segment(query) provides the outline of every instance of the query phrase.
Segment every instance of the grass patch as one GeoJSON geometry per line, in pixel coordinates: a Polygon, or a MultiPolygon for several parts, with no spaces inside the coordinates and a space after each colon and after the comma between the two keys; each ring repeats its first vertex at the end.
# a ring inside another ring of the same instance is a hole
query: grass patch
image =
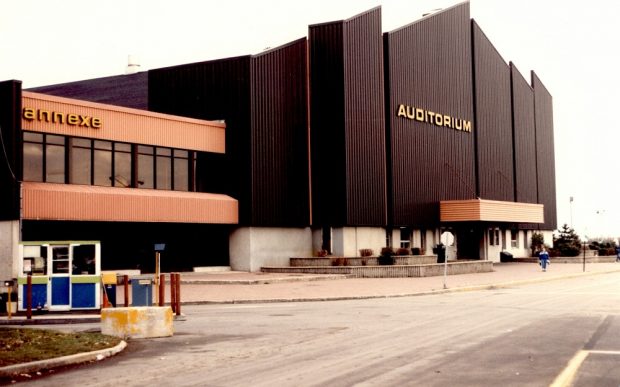
{"type": "Polygon", "coordinates": [[[50,330],[15,328],[0,328],[0,367],[33,361],[42,360],[84,352],[88,352],[113,347],[120,343],[120,338],[104,335],[100,333],[84,332],[66,333],[50,330]]]}

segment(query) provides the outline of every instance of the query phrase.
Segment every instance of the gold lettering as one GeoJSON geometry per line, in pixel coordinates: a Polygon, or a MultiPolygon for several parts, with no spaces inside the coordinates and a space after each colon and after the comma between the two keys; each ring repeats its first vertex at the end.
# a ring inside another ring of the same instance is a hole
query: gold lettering
{"type": "Polygon", "coordinates": [[[456,122],[455,129],[460,130],[462,130],[462,120],[458,119],[455,119],[456,122]]]}
{"type": "Polygon", "coordinates": [[[440,114],[436,114],[435,117],[435,124],[438,126],[443,126],[443,115],[440,114]]]}
{"type": "Polygon", "coordinates": [[[414,111],[414,107],[408,106],[407,107],[407,118],[412,119],[416,118],[415,117],[414,111]]]}
{"type": "Polygon", "coordinates": [[[101,128],[102,124],[102,122],[100,118],[97,118],[93,117],[91,123],[92,121],[92,127],[95,128],[101,128]]]}
{"type": "Polygon", "coordinates": [[[451,117],[447,115],[444,115],[443,118],[443,123],[445,127],[451,128],[451,117]]]}
{"type": "Polygon", "coordinates": [[[38,113],[38,120],[41,121],[50,122],[51,118],[51,114],[49,111],[43,110],[39,110],[38,113]]]}
{"type": "Polygon", "coordinates": [[[91,121],[91,117],[87,116],[81,116],[81,115],[79,116],[81,120],[80,126],[90,127],[91,126],[90,121],[91,121]]]}
{"type": "Polygon", "coordinates": [[[473,131],[472,130],[471,125],[471,121],[464,121],[463,130],[469,132],[473,131]]]}
{"type": "Polygon", "coordinates": [[[400,117],[407,117],[405,105],[401,104],[402,105],[399,105],[397,116],[400,117]]]}
{"type": "Polygon", "coordinates": [[[64,124],[65,122],[65,113],[55,112],[53,114],[53,122],[56,123],[64,124]]]}
{"type": "Polygon", "coordinates": [[[23,118],[30,121],[34,120],[36,118],[35,114],[35,110],[31,108],[24,108],[23,111],[23,118]]]}
{"type": "MultiPolygon", "coordinates": [[[[435,113],[430,111],[427,111],[427,117],[430,117],[430,123],[434,123],[434,119],[435,113]]],[[[426,122],[429,122],[427,118],[426,122]]]]}
{"type": "Polygon", "coordinates": [[[424,110],[422,109],[416,109],[416,120],[422,122],[424,121],[424,110]]]}
{"type": "Polygon", "coordinates": [[[79,118],[77,114],[68,114],[67,117],[67,123],[70,125],[77,125],[80,123],[79,118]]]}

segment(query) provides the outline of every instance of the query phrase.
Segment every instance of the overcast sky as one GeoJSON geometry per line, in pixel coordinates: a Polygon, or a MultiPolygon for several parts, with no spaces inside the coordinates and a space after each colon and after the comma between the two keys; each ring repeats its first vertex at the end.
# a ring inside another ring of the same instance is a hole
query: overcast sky
{"type": "MultiPolygon", "coordinates": [[[[123,74],[130,54],[139,58],[142,70],[240,55],[255,54],[307,35],[308,25],[348,18],[381,4],[383,31],[389,31],[421,18],[423,13],[457,4],[459,0],[285,0],[180,0],[170,1],[148,0],[70,0],[62,1],[9,0],[0,2],[0,80],[22,79],[24,88],[106,76],[123,74]]],[[[587,2],[563,2],[548,0],[521,0],[517,1],[471,0],[471,14],[506,61],[512,61],[528,80],[530,69],[535,71],[553,96],[554,114],[558,225],[571,224],[583,236],[620,236],[620,181],[617,176],[620,138],[620,132],[615,114],[620,98],[620,77],[616,53],[620,45],[620,2],[609,0],[591,0],[587,2]]]]}

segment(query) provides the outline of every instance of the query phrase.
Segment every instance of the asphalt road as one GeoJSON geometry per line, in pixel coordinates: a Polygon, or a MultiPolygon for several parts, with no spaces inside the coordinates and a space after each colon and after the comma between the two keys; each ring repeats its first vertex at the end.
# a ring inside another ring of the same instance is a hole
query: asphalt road
{"type": "Polygon", "coordinates": [[[175,335],[171,338],[131,341],[127,350],[115,357],[100,362],[55,372],[51,375],[24,383],[28,385],[65,386],[406,386],[528,386],[569,385],[571,381],[577,386],[620,386],[620,273],[609,274],[498,289],[413,297],[323,302],[188,306],[183,308],[187,320],[175,322],[175,335]]]}

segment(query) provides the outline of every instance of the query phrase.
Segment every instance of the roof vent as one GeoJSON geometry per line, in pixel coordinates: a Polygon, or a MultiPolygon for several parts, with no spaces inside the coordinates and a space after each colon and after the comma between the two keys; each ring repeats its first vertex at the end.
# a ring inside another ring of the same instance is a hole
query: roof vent
{"type": "Polygon", "coordinates": [[[125,73],[126,75],[138,73],[140,69],[140,66],[139,61],[137,57],[133,55],[129,55],[128,58],[128,64],[125,73]]]}

